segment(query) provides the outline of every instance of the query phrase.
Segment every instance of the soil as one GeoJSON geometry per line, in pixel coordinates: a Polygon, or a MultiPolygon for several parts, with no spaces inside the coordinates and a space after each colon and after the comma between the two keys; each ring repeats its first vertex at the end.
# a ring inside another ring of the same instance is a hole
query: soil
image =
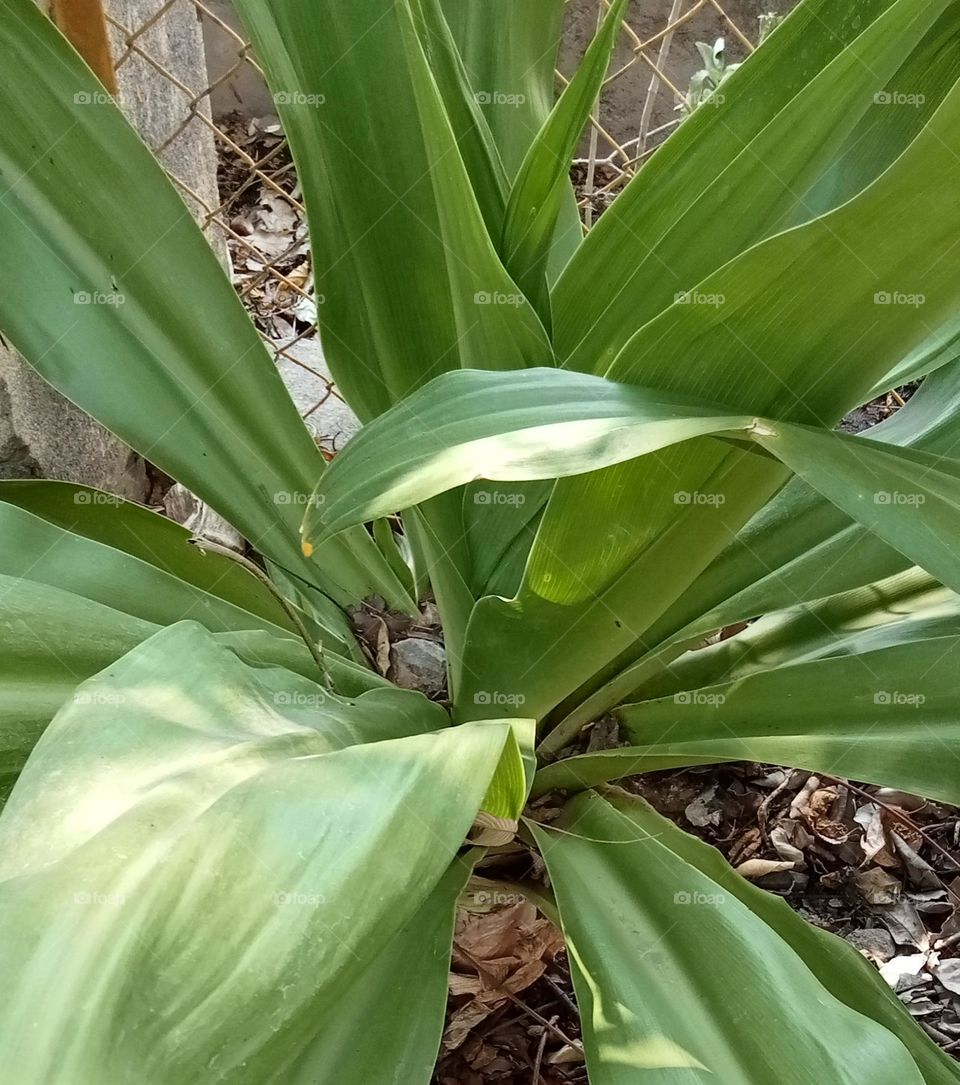
{"type": "MultiPolygon", "coordinates": [[[[565,952],[560,951],[550,969],[515,1001],[507,1000],[457,1049],[442,1053],[434,1079],[435,1085],[488,1085],[492,1083],[515,1083],[528,1085],[537,1080],[533,1075],[538,1070],[539,1085],[581,1085],[589,1080],[582,1057],[576,1049],[581,1037],[579,1016],[573,994],[565,952]],[[569,1060],[561,1063],[554,1061],[559,1058],[569,1060]]],[[[448,1017],[457,1011],[452,999],[448,1017]]]]}
{"type": "Polygon", "coordinates": [[[838,427],[841,431],[854,434],[862,432],[883,421],[894,413],[911,398],[919,386],[920,381],[899,387],[867,404],[850,412],[838,427]]]}

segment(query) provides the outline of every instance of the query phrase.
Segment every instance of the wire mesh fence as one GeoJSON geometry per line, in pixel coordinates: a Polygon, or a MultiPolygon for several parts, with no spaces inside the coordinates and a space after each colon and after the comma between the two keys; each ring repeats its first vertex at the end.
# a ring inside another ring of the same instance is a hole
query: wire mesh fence
{"type": "MultiPolygon", "coordinates": [[[[229,254],[235,286],[289,380],[301,392],[297,400],[306,422],[337,393],[325,368],[319,348],[305,214],[288,148],[251,48],[241,32],[230,3],[216,0],[156,0],[155,5],[118,1],[107,8],[116,70],[122,81],[125,67],[147,66],[169,85],[168,122],[151,149],[158,155],[217,248],[229,254]],[[159,34],[165,21],[186,17],[198,21],[206,45],[207,77],[202,86],[190,86],[178,72],[168,34],[159,34]],[[188,131],[208,142],[216,158],[216,184],[201,192],[179,166],[176,148],[188,131]]],[[[717,87],[726,69],[748,57],[774,16],[772,6],[786,13],[792,0],[642,0],[635,0],[622,24],[614,60],[572,172],[586,230],[698,101],[723,92],[717,87]]],[[[558,88],[564,84],[607,8],[606,0],[567,0],[567,28],[557,73],[558,88]]],[[[314,436],[331,453],[345,434],[328,426],[314,436]]]]}
{"type": "MultiPolygon", "coordinates": [[[[749,0],[649,0],[631,5],[629,18],[622,23],[619,43],[581,155],[573,165],[585,227],[599,215],[692,109],[708,100],[723,101],[720,85],[724,75],[745,59],[783,15],[749,0]]],[[[603,0],[578,3],[574,0],[568,4],[567,30],[557,78],[560,85],[566,82],[565,71],[572,69],[587,37],[593,33],[606,6],[603,0]]],[[[781,14],[793,5],[780,2],[781,14]]]]}

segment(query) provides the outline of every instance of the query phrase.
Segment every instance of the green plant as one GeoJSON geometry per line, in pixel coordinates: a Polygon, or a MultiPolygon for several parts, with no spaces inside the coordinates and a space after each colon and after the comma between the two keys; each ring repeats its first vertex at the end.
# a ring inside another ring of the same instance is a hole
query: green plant
{"type": "Polygon", "coordinates": [[[697,42],[696,47],[705,66],[691,77],[686,96],[679,102],[676,108],[686,116],[691,114],[699,107],[712,99],[717,103],[716,95],[721,85],[740,65],[727,63],[725,42],[723,38],[718,38],[712,47],[708,43],[697,42]]]}
{"type": "MultiPolygon", "coordinates": [[[[696,47],[704,66],[693,74],[689,82],[687,93],[677,104],[676,109],[686,117],[702,105],[712,100],[718,105],[720,100],[716,96],[721,85],[740,67],[739,63],[730,64],[727,60],[725,39],[721,37],[716,40],[712,46],[703,42],[697,42],[696,47]]],[[[774,13],[759,15],[758,44],[762,44],[785,17],[774,13]]]]}
{"type": "Polygon", "coordinates": [[[562,0],[239,0],[291,142],[312,226],[323,342],[338,385],[367,425],[326,469],[255,332],[185,207],[91,75],[29,0],[0,0],[1,327],[46,379],[229,518],[260,554],[273,586],[221,554],[198,552],[180,527],[106,494],[60,483],[5,482],[0,490],[0,762],[11,793],[0,821],[0,1052],[10,1081],[33,1083],[428,1082],[442,1024],[454,906],[488,840],[519,835],[544,855],[551,886],[524,887],[563,927],[569,946],[592,1082],[944,1084],[960,1078],[859,954],[739,878],[717,854],[609,782],[641,771],[747,758],[829,771],[958,803],[958,701],[949,662],[960,641],[960,499],[957,233],[960,229],[960,3],[943,0],[806,0],[725,83],[724,101],[693,114],[582,239],[566,168],[600,87],[624,4],[617,0],[573,81],[551,109],[562,0]],[[411,615],[429,581],[443,617],[452,710],[391,686],[366,666],[345,611],[370,596],[411,615]],[[833,429],[850,408],[923,375],[922,389],[892,420],[856,439],[833,429]],[[613,711],[630,746],[580,754],[582,728],[613,711]],[[559,823],[520,822],[529,795],[568,791],[559,823]],[[762,615],[741,635],[701,647],[716,631],[762,615]]]}

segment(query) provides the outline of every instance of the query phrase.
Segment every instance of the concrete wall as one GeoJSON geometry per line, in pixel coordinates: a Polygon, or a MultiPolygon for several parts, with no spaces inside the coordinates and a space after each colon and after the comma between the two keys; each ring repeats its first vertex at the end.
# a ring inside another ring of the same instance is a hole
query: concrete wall
{"type": "Polygon", "coordinates": [[[238,44],[236,37],[219,24],[218,19],[243,39],[245,34],[231,0],[205,0],[205,5],[214,15],[216,19],[204,19],[203,26],[210,83],[215,86],[211,96],[214,115],[221,116],[236,111],[245,116],[263,116],[277,112],[269,92],[255,68],[249,63],[238,63],[238,44]]]}

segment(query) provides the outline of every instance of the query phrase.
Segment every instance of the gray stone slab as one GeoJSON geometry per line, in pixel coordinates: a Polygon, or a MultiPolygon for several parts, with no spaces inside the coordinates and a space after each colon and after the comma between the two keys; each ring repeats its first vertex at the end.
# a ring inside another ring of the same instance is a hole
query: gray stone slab
{"type": "Polygon", "coordinates": [[[278,367],[297,406],[316,442],[327,451],[338,451],[359,428],[359,422],[352,410],[335,394],[327,394],[327,381],[331,379],[319,339],[301,340],[285,350],[295,361],[281,355],[278,359],[278,367]]]}

